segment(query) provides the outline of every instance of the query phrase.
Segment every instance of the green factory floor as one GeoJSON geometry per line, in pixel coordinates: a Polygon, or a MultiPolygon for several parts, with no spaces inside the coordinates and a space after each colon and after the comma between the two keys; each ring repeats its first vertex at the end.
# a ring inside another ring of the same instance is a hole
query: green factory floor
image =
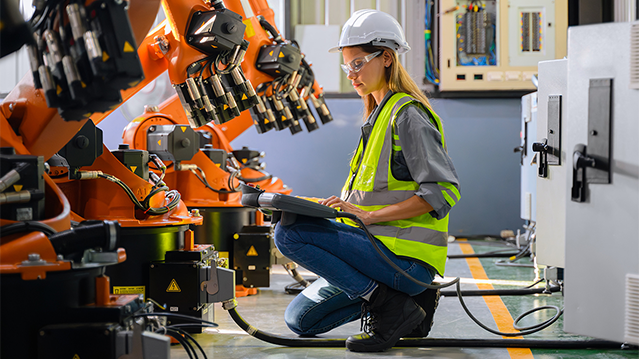
{"type": "MultiPolygon", "coordinates": [[[[368,358],[391,357],[421,358],[425,357],[440,358],[570,358],[639,358],[639,351],[614,349],[608,350],[566,350],[487,348],[458,348],[426,347],[414,348],[396,347],[382,353],[355,353],[342,348],[295,348],[278,346],[264,342],[248,335],[236,325],[220,304],[215,304],[215,320],[219,327],[194,336],[204,350],[208,358],[271,358],[276,359],[311,358],[368,358]]],[[[293,338],[298,337],[286,327],[283,319],[285,308],[294,296],[285,293],[284,287],[294,281],[283,269],[273,268],[270,288],[261,288],[258,295],[238,298],[237,312],[250,324],[263,331],[293,338]]],[[[533,269],[528,267],[497,266],[495,257],[479,259],[450,259],[447,264],[445,280],[459,276],[462,282],[462,289],[493,288],[497,289],[520,288],[532,283],[535,277],[533,269]],[[488,279],[482,279],[483,272],[488,279]]],[[[551,295],[545,294],[522,296],[485,297],[470,297],[465,300],[469,309],[480,321],[492,328],[500,328],[504,331],[512,331],[512,319],[532,308],[544,305],[563,306],[562,294],[558,292],[551,295]]],[[[482,339],[497,339],[502,338],[484,330],[475,324],[466,314],[455,296],[441,298],[429,338],[482,339]]],[[[561,319],[542,331],[525,337],[525,339],[548,340],[584,340],[589,338],[566,333],[562,330],[564,321],[561,319]]],[[[483,241],[457,242],[449,244],[449,255],[472,251],[478,253],[502,249],[483,241]]],[[[336,329],[322,336],[326,338],[343,338],[359,332],[359,320],[336,329]]],[[[546,320],[554,315],[554,310],[537,311],[521,321],[520,325],[526,326],[546,320]]],[[[182,346],[176,345],[171,348],[171,358],[189,358],[182,346]]],[[[532,264],[525,258],[515,263],[532,264]]],[[[301,272],[307,277],[313,277],[310,272],[301,272]]]]}

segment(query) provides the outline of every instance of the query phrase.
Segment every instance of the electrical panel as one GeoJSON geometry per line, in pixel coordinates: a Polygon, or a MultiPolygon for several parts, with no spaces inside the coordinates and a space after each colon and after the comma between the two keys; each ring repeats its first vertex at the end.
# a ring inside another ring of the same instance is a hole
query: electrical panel
{"type": "Polygon", "coordinates": [[[442,0],[438,3],[439,83],[439,91],[526,90],[535,90],[532,79],[537,73],[537,62],[562,58],[566,55],[566,33],[568,20],[567,9],[567,0],[504,0],[488,1],[466,0],[442,0]]]}

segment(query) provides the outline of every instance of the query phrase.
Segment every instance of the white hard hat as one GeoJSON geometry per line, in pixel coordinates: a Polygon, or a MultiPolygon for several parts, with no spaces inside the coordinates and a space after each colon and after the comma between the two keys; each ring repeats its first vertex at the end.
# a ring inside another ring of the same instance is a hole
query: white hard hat
{"type": "Polygon", "coordinates": [[[405,53],[411,49],[405,39],[404,33],[402,28],[395,18],[388,14],[381,11],[369,9],[355,11],[343,26],[339,42],[337,46],[329,49],[329,52],[339,52],[344,47],[368,44],[375,46],[380,46],[387,47],[400,53],[405,53]]]}

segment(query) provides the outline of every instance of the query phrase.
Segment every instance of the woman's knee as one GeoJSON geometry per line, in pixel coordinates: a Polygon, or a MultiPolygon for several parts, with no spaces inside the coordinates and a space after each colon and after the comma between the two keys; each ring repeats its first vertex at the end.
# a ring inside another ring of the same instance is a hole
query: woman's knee
{"type": "Polygon", "coordinates": [[[303,316],[298,309],[294,306],[289,305],[285,312],[284,318],[285,322],[289,329],[298,335],[312,335],[312,333],[309,333],[309,327],[303,327],[303,316]]]}

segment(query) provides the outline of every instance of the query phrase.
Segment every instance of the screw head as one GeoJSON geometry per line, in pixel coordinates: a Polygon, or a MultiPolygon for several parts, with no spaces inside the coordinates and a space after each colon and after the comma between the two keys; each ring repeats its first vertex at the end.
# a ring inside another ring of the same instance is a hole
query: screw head
{"type": "Polygon", "coordinates": [[[596,136],[598,133],[596,130],[592,130],[590,133],[592,136],[596,136]]]}
{"type": "Polygon", "coordinates": [[[85,149],[89,146],[90,142],[88,138],[82,134],[75,139],[75,143],[78,148],[81,149],[85,149]]]}
{"type": "Polygon", "coordinates": [[[40,254],[36,253],[32,253],[28,254],[28,260],[31,261],[39,261],[41,259],[40,254]]]}

